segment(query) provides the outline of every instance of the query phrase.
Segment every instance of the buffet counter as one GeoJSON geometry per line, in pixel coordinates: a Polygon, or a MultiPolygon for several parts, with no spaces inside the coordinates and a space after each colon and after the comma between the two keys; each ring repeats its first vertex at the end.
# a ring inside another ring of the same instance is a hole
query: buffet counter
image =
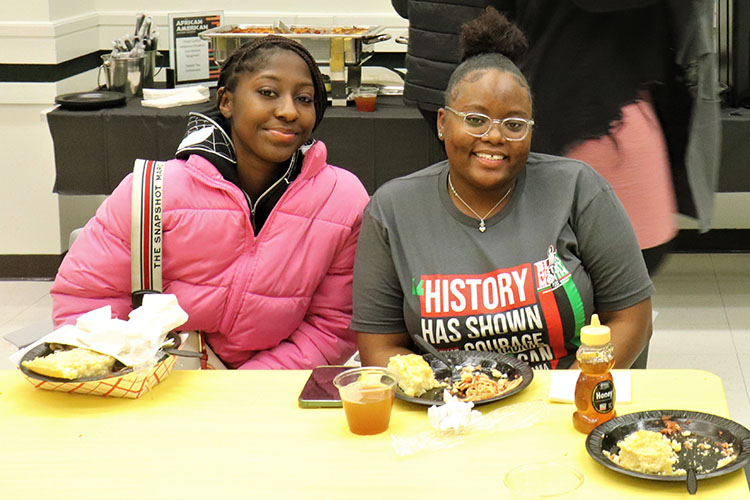
{"type": "MultiPolygon", "coordinates": [[[[56,176],[54,192],[65,195],[108,195],[133,168],[133,161],[138,158],[170,160],[183,136],[188,113],[192,111],[205,112],[213,108],[212,102],[164,109],[142,107],[140,99],[130,99],[124,107],[90,111],[71,111],[58,108],[48,113],[47,118],[54,145],[56,176]]],[[[443,158],[442,147],[431,133],[417,109],[404,105],[402,96],[379,96],[375,113],[358,112],[351,103],[345,107],[328,107],[324,120],[312,135],[325,142],[329,152],[329,163],[343,167],[355,173],[370,193],[386,181],[422,168],[443,158]]],[[[750,143],[746,139],[750,126],[750,109],[724,109],[722,113],[723,142],[718,192],[750,192],[750,177],[747,172],[750,143]]]]}
{"type": "MultiPolygon", "coordinates": [[[[206,112],[213,108],[213,102],[162,109],[143,107],[140,99],[131,99],[122,107],[90,111],[56,109],[48,113],[47,120],[54,144],[56,176],[54,192],[67,195],[108,195],[131,170],[135,159],[169,160],[174,157],[174,153],[183,136],[189,111],[206,112]]],[[[312,136],[326,142],[329,163],[348,169],[357,175],[370,193],[386,181],[427,166],[441,157],[441,146],[431,133],[417,109],[405,106],[401,96],[378,96],[376,111],[369,113],[357,111],[352,103],[345,107],[329,107],[323,120],[312,136]]]]}

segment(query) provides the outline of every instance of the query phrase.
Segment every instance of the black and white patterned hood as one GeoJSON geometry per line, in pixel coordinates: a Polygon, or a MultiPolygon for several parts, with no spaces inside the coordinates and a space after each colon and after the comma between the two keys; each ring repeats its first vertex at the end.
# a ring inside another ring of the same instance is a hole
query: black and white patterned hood
{"type": "Polygon", "coordinates": [[[192,153],[201,156],[212,163],[226,179],[236,184],[238,183],[237,164],[233,142],[224,127],[228,127],[226,119],[217,111],[208,115],[193,112],[189,114],[186,132],[176,151],[175,158],[186,160],[192,153]]]}

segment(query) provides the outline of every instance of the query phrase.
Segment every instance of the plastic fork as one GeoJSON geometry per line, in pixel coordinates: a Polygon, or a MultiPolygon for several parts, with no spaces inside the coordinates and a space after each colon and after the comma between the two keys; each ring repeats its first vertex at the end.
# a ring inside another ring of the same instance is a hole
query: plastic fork
{"type": "Polygon", "coordinates": [[[423,350],[433,355],[450,369],[451,373],[451,381],[457,381],[461,379],[459,366],[449,359],[446,355],[439,351],[431,344],[425,340],[421,336],[414,334],[416,335],[412,335],[413,341],[423,350]]]}

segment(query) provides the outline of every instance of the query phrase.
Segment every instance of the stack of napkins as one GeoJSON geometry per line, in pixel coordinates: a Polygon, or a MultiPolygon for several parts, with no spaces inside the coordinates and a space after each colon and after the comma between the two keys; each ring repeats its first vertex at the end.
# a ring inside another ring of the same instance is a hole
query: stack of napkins
{"type": "Polygon", "coordinates": [[[195,85],[170,89],[143,89],[144,98],[142,101],[142,105],[147,107],[162,108],[172,107],[190,104],[194,104],[208,101],[210,96],[209,88],[202,85],[195,85]]]}
{"type": "Polygon", "coordinates": [[[146,294],[143,299],[143,305],[130,313],[127,322],[113,317],[110,305],[86,313],[79,317],[75,325],[64,325],[41,339],[11,356],[15,364],[19,363],[25,353],[41,343],[55,343],[85,348],[111,356],[121,361],[124,365],[136,368],[147,367],[154,364],[168,333],[186,322],[189,316],[179,305],[175,296],[171,294],[146,294]]]}
{"type": "MultiPolygon", "coordinates": [[[[552,372],[549,395],[550,402],[571,403],[575,402],[575,386],[581,370],[556,370],[552,372]]],[[[612,374],[615,387],[616,399],[616,403],[629,403],[631,400],[631,373],[628,371],[622,371],[616,370],[611,372],[612,374]]]]}

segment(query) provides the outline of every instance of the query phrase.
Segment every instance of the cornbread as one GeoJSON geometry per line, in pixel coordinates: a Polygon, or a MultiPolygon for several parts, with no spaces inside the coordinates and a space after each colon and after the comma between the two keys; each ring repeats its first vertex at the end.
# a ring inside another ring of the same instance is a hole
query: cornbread
{"type": "Polygon", "coordinates": [[[398,374],[398,384],[401,389],[407,396],[414,397],[419,397],[427,391],[431,389],[441,387],[447,385],[437,381],[431,368],[427,362],[420,356],[415,354],[409,354],[407,355],[397,355],[390,358],[387,368],[398,374]]]}
{"type": "Polygon", "coordinates": [[[114,357],[83,348],[76,348],[68,350],[58,350],[44,357],[37,357],[30,361],[23,361],[22,365],[32,371],[42,375],[71,380],[90,377],[105,376],[111,372],[116,361],[114,357]]]}
{"type": "Polygon", "coordinates": [[[678,459],[676,452],[680,451],[681,447],[679,443],[656,431],[639,430],[630,434],[617,443],[620,450],[618,454],[613,455],[605,451],[604,454],[615,463],[626,469],[650,474],[671,475],[677,473],[672,468],[678,459]]]}

